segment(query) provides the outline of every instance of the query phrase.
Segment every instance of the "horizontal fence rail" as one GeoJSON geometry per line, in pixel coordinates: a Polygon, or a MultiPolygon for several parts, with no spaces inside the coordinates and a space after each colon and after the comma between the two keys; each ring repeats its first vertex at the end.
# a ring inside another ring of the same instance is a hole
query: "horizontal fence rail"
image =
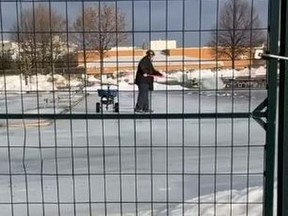
{"type": "MultiPolygon", "coordinates": [[[[138,114],[140,113],[132,114],[76,114],[71,114],[0,114],[0,119],[37,119],[41,118],[48,119],[117,119],[173,119],[210,119],[217,118],[221,119],[226,118],[248,118],[254,115],[251,113],[196,113],[192,114],[186,113],[180,114],[182,113],[168,114],[162,113],[153,114],[149,113],[145,114],[138,114]]],[[[261,117],[265,117],[265,114],[262,114],[261,117]]]]}

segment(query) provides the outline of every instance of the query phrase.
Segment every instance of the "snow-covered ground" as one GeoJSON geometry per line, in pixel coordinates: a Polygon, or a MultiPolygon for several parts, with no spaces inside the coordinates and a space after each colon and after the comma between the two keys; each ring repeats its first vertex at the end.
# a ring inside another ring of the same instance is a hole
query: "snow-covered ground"
{"type": "MultiPolygon", "coordinates": [[[[54,91],[69,85],[71,89],[82,85],[85,79],[88,81],[95,83],[94,90],[99,88],[100,84],[101,83],[118,85],[114,87],[122,91],[125,90],[137,90],[133,84],[135,75],[132,71],[127,71],[126,75],[117,79],[104,77],[103,75],[99,80],[92,76],[83,77],[83,79],[72,79],[68,80],[60,75],[44,75],[32,76],[27,86],[25,84],[25,80],[23,76],[0,76],[0,92],[11,91],[21,93],[29,91],[54,91]]],[[[156,81],[155,90],[180,90],[187,89],[180,84],[190,81],[193,79],[202,84],[201,89],[222,89],[224,86],[220,78],[234,78],[242,76],[254,77],[264,75],[266,74],[266,69],[263,67],[252,69],[246,69],[238,71],[228,70],[230,69],[215,71],[207,70],[183,71],[168,73],[162,72],[165,77],[156,77],[155,80],[156,81]]],[[[88,92],[91,88],[87,88],[88,92]]]]}
{"type": "MultiPolygon", "coordinates": [[[[116,120],[57,120],[53,121],[37,120],[0,120],[0,137],[1,142],[0,161],[0,203],[1,215],[29,216],[54,215],[94,215],[137,215],[141,216],[152,215],[162,216],[167,215],[210,215],[248,215],[257,216],[262,214],[263,200],[263,183],[265,131],[252,119],[226,119],[132,120],[116,120]]],[[[99,99],[97,89],[101,88],[100,82],[114,84],[110,88],[117,88],[119,92],[120,113],[132,113],[137,95],[137,88],[133,83],[133,74],[117,79],[103,77],[99,80],[92,77],[87,78],[91,86],[82,88],[81,80],[67,80],[60,76],[54,77],[55,83],[50,82],[52,76],[42,76],[32,77],[30,85],[25,86],[23,79],[16,76],[0,77],[0,113],[95,113],[95,104],[99,99]],[[69,84],[70,89],[61,89],[69,84]]],[[[216,72],[209,71],[186,73],[165,74],[165,79],[172,82],[165,85],[163,80],[157,80],[152,97],[152,107],[156,113],[173,113],[240,112],[251,112],[266,96],[266,90],[240,90],[234,91],[221,89],[219,77],[237,77],[239,73],[226,70],[216,72]],[[183,82],[194,78],[201,82],[206,78],[208,84],[200,91],[191,90],[180,85],[183,82]],[[215,91],[216,85],[219,91],[215,91]]],[[[264,68],[252,70],[253,74],[264,75],[264,68]]]]}

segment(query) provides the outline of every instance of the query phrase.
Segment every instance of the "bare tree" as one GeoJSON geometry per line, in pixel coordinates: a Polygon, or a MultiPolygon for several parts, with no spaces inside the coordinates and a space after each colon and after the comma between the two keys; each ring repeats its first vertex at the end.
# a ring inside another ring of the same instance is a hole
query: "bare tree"
{"type": "Polygon", "coordinates": [[[213,47],[215,52],[216,56],[220,58],[222,57],[230,59],[232,63],[232,69],[235,69],[235,60],[239,59],[243,56],[248,55],[252,48],[263,44],[265,40],[265,35],[259,29],[257,30],[260,26],[260,21],[258,16],[254,9],[247,0],[228,0],[222,8],[220,14],[220,18],[218,30],[212,33],[210,42],[208,44],[213,47]]]}
{"type": "Polygon", "coordinates": [[[33,75],[33,68],[44,68],[51,67],[54,71],[54,62],[64,53],[63,48],[63,44],[66,44],[61,40],[63,39],[66,22],[64,18],[60,15],[55,12],[54,10],[43,4],[40,4],[35,7],[31,9],[27,9],[21,10],[18,22],[15,23],[12,28],[11,40],[18,42],[19,50],[19,56],[20,68],[23,72],[25,76],[26,83],[27,85],[27,76],[33,75]]]}
{"type": "MultiPolygon", "coordinates": [[[[100,73],[103,74],[103,60],[108,50],[113,46],[117,46],[126,41],[127,36],[125,32],[126,22],[125,18],[125,14],[118,8],[117,8],[112,5],[103,4],[98,6],[84,8],[84,14],[78,16],[74,24],[74,27],[77,32],[82,32],[78,34],[77,41],[78,45],[84,49],[88,51],[96,51],[99,56],[100,62],[100,73]]],[[[90,54],[87,52],[85,58],[90,54]]]]}

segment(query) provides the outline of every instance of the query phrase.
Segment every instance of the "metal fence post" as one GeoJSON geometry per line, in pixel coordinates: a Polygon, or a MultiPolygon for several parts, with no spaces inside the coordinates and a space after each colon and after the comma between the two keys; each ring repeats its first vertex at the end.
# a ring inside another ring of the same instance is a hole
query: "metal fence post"
{"type": "MultiPolygon", "coordinates": [[[[267,120],[266,143],[265,171],[264,192],[264,204],[263,215],[268,216],[273,216],[273,207],[274,185],[275,147],[275,123],[276,115],[277,81],[277,67],[278,63],[276,59],[270,59],[267,63],[267,89],[268,87],[267,96],[268,99],[267,104],[267,120]]],[[[278,53],[279,23],[279,0],[271,0],[269,7],[270,12],[269,17],[269,40],[268,48],[270,53],[278,53]]]]}
{"type": "MultiPolygon", "coordinates": [[[[278,148],[278,195],[277,216],[288,216],[288,132],[287,134],[288,128],[288,62],[283,60],[280,63],[280,69],[279,100],[279,125],[278,148]]],[[[280,47],[280,55],[284,56],[288,56],[288,18],[287,14],[288,8],[288,0],[281,0],[281,24],[280,47]]]]}

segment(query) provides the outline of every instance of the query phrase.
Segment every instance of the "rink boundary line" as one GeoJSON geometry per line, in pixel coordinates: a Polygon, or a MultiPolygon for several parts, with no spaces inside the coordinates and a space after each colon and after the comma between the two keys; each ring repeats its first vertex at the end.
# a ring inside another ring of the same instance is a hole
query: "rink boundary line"
{"type": "MultiPolygon", "coordinates": [[[[77,120],[98,119],[100,120],[105,119],[113,120],[124,119],[130,120],[137,119],[216,119],[245,118],[252,118],[254,114],[243,112],[235,112],[233,113],[181,113],[183,114],[175,113],[149,113],[145,114],[133,113],[129,114],[113,113],[108,114],[104,113],[94,114],[82,114],[78,113],[72,114],[74,113],[46,114],[0,114],[0,119],[45,119],[58,120],[73,119],[77,120]]],[[[259,117],[265,117],[265,114],[261,115],[260,113],[259,117]]]]}
{"type": "MultiPolygon", "coordinates": [[[[41,126],[41,127],[48,126],[52,124],[51,120],[47,119],[40,119],[42,118],[38,119],[38,122],[37,119],[29,119],[31,120],[35,120],[32,122],[27,122],[23,123],[23,122],[4,124],[0,124],[0,127],[8,126],[8,124],[10,128],[22,128],[24,127],[29,128],[33,128],[41,126]]],[[[13,119],[16,120],[22,120],[20,119],[13,119]]],[[[30,120],[28,119],[23,119],[26,120],[30,120]]]]}

